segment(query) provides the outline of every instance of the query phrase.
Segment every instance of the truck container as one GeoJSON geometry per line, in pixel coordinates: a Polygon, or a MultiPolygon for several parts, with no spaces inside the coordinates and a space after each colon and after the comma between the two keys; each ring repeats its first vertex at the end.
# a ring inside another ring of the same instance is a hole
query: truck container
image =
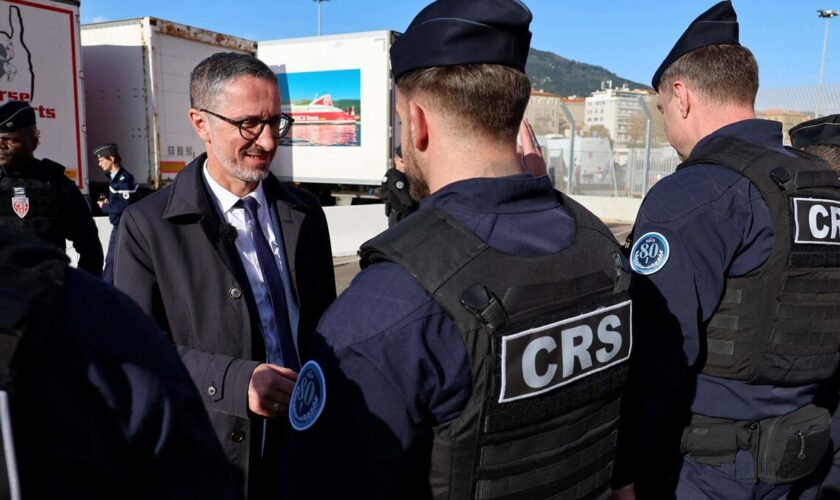
{"type": "MultiPolygon", "coordinates": [[[[256,55],[257,44],[253,41],[180,24],[153,17],[144,17],[120,21],[86,24],[81,27],[81,41],[85,75],[85,103],[88,114],[87,139],[91,145],[109,142],[118,144],[123,163],[139,183],[150,189],[156,189],[173,178],[188,163],[205,149],[188,121],[189,99],[189,74],[196,64],[213,53],[231,51],[256,55]]],[[[107,180],[104,175],[94,174],[93,180],[103,183],[107,180]]]]}
{"type": "Polygon", "coordinates": [[[0,103],[16,100],[29,102],[35,110],[41,140],[34,156],[50,158],[66,167],[65,175],[72,179],[83,193],[88,193],[88,177],[87,146],[85,136],[85,114],[82,85],[81,50],[79,40],[79,2],[70,0],[1,0],[0,5],[0,103]]]}
{"type": "Polygon", "coordinates": [[[281,92],[282,108],[295,119],[290,134],[282,140],[272,164],[272,171],[282,179],[307,184],[307,187],[333,186],[332,194],[354,193],[358,196],[371,192],[372,186],[378,186],[391,161],[395,138],[398,134],[394,104],[394,91],[390,72],[389,51],[395,35],[392,31],[374,31],[258,42],[257,56],[272,68],[277,77],[281,92]]]}

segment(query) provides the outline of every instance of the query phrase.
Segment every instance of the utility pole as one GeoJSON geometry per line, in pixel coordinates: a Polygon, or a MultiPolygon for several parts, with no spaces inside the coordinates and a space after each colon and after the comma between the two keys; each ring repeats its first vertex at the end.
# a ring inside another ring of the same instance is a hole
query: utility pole
{"type": "Polygon", "coordinates": [[[829,23],[830,19],[836,16],[840,15],[840,11],[834,10],[818,10],[818,18],[826,18],[825,27],[824,42],[823,46],[817,94],[815,114],[815,118],[820,117],[820,109],[823,87],[823,81],[828,37],[829,23]]]}
{"type": "Polygon", "coordinates": [[[330,0],[313,0],[317,5],[317,35],[321,37],[321,3],[330,0]]]}

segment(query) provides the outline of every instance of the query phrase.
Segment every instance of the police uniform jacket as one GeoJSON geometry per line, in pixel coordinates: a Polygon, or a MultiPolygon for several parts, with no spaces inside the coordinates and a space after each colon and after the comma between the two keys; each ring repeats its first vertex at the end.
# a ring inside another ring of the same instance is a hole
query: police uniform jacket
{"type": "Polygon", "coordinates": [[[115,226],[119,225],[121,215],[128,205],[137,198],[137,189],[138,187],[132,174],[121,166],[110,180],[108,203],[103,205],[101,209],[109,218],[110,223],[115,226]]]}
{"type": "MultiPolygon", "coordinates": [[[[634,241],[650,233],[659,234],[668,244],[667,259],[661,268],[650,274],[633,273],[630,290],[634,305],[634,331],[636,335],[636,392],[629,409],[645,409],[644,415],[634,410],[635,418],[624,418],[620,451],[629,439],[633,447],[618,454],[615,477],[623,478],[633,463],[653,474],[663,475],[662,469],[637,460],[640,455],[673,461],[669,456],[679,448],[679,434],[690,413],[733,420],[755,421],[792,412],[812,402],[817,389],[815,384],[791,387],[754,384],[697,373],[703,365],[706,324],[721,302],[728,277],[742,276],[762,265],[770,256],[774,241],[773,220],[758,188],[744,176],[724,166],[712,164],[696,164],[665,177],[650,190],[639,212],[633,233],[634,241]]],[[[792,155],[784,150],[780,122],[752,119],[725,126],[699,141],[692,155],[715,139],[733,136],[745,141],[792,155]]]]}
{"type": "MultiPolygon", "coordinates": [[[[259,317],[246,274],[233,240],[226,238],[222,221],[203,179],[202,170],[206,155],[202,154],[181,171],[172,184],[128,207],[122,217],[115,261],[115,285],[133,298],[173,341],[202,396],[217,434],[230,460],[248,479],[251,497],[257,498],[262,491],[257,484],[257,458],[260,454],[264,419],[248,412],[247,391],[252,371],[266,357],[259,317]]],[[[275,223],[282,231],[287,259],[300,310],[298,345],[304,347],[321,314],[336,296],[328,230],[324,214],[314,197],[280,182],[272,175],[263,182],[265,195],[272,203],[278,217],[275,223]]],[[[266,441],[267,453],[280,443],[279,435],[266,441]]],[[[279,467],[271,467],[271,483],[280,483],[279,467]]],[[[273,419],[267,427],[283,424],[281,419],[273,419]]]]}
{"type": "MultiPolygon", "coordinates": [[[[57,197],[56,206],[58,229],[65,239],[70,240],[79,256],[78,267],[96,276],[101,276],[103,264],[103,251],[91,213],[89,205],[75,184],[64,175],[64,167],[50,160],[34,159],[31,164],[22,168],[13,166],[0,169],[0,185],[5,185],[4,180],[30,179],[51,185],[54,189],[57,197]]],[[[0,222],[20,226],[16,215],[8,214],[3,210],[0,222]]],[[[1,200],[5,208],[11,206],[10,200],[1,200]]],[[[59,246],[64,250],[64,241],[59,246]]],[[[29,209],[34,212],[34,206],[29,209]]],[[[56,244],[60,242],[50,242],[56,244]]]]}
{"type": "Polygon", "coordinates": [[[32,245],[19,245],[20,238],[8,242],[9,232],[0,236],[0,265],[15,263],[0,274],[0,327],[6,328],[11,314],[23,314],[26,326],[11,363],[12,372],[11,411],[19,475],[23,498],[133,499],[196,498],[227,500],[238,498],[231,469],[219,444],[208,438],[213,432],[199,395],[173,347],[133,301],[109,285],[82,272],[68,268],[62,285],[49,285],[49,300],[19,302],[21,298],[36,294],[52,274],[39,275],[35,282],[22,280],[19,270],[57,258],[32,245]],[[49,315],[38,309],[49,308],[49,315]]]}
{"type": "MultiPolygon", "coordinates": [[[[339,498],[351,493],[356,498],[430,498],[428,478],[433,426],[450,421],[460,415],[471,394],[470,367],[462,336],[446,313],[402,267],[390,262],[377,262],[362,271],[324,316],[314,336],[312,356],[323,368],[326,378],[327,409],[309,430],[293,433],[291,447],[286,450],[295,457],[288,498],[339,498]]],[[[470,179],[450,184],[422,201],[421,208],[438,207],[453,217],[493,248],[519,256],[547,255],[568,247],[574,240],[574,220],[559,203],[549,178],[522,174],[510,177],[470,179]]]]}

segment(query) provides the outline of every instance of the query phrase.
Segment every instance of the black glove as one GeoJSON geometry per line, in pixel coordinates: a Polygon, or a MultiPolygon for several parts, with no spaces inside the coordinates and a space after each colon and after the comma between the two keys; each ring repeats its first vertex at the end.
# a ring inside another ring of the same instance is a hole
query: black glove
{"type": "Polygon", "coordinates": [[[402,172],[394,168],[390,168],[386,173],[382,181],[380,195],[385,205],[385,212],[389,219],[389,225],[403,219],[418,209],[418,202],[411,197],[409,193],[409,181],[406,175],[402,172]]]}

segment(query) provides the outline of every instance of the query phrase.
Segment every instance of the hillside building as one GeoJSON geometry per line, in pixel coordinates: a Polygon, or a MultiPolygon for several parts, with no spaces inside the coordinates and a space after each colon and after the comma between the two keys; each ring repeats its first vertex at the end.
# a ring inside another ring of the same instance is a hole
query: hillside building
{"type": "Polygon", "coordinates": [[[651,103],[655,100],[655,94],[646,90],[631,90],[626,85],[619,88],[612,88],[612,81],[602,82],[602,89],[594,92],[585,99],[585,125],[589,128],[596,126],[601,126],[608,130],[611,138],[617,143],[625,143],[634,139],[632,135],[633,129],[631,123],[636,116],[644,113],[640,97],[646,102],[651,103]]]}

